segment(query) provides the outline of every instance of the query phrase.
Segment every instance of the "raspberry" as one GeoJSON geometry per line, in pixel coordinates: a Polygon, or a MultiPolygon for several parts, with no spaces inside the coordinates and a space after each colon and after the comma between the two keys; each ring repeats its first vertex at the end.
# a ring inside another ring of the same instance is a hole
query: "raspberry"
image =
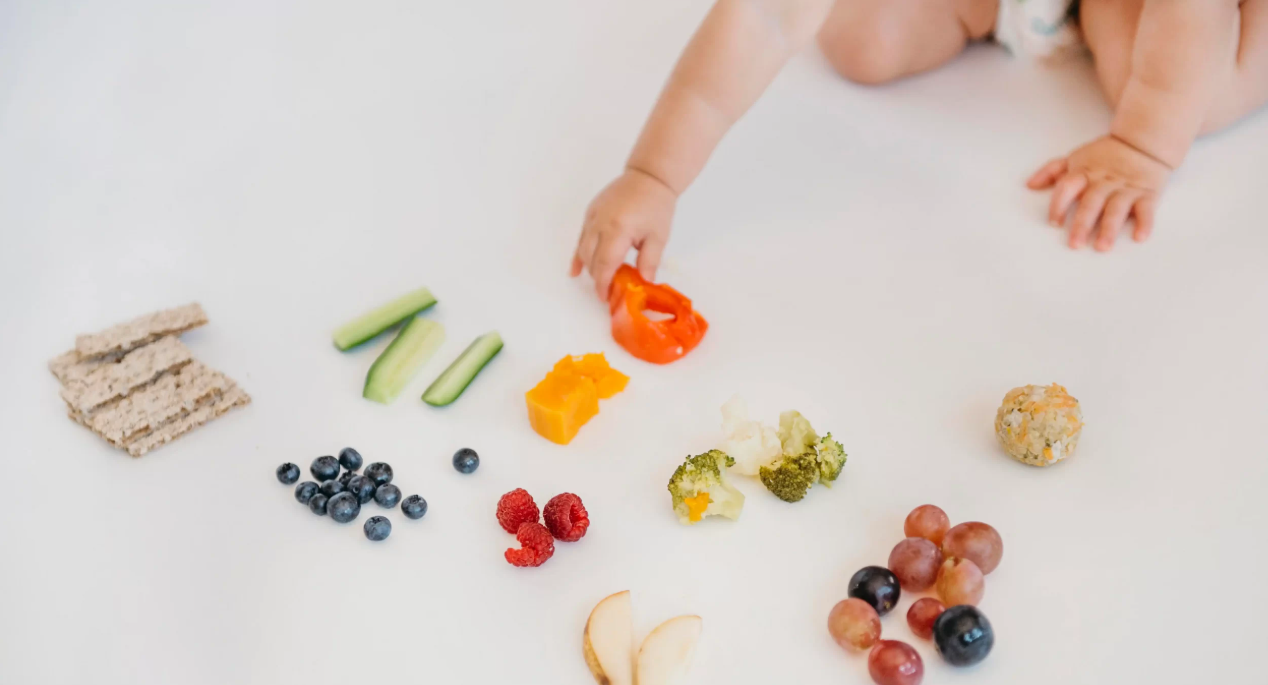
{"type": "Polygon", "coordinates": [[[543,511],[546,526],[555,537],[562,541],[575,542],[585,535],[589,525],[588,514],[581,500],[577,495],[570,493],[563,493],[552,498],[546,505],[543,511]]]}
{"type": "Polygon", "coordinates": [[[505,551],[505,559],[511,564],[518,567],[536,567],[541,565],[554,554],[554,543],[550,531],[538,522],[526,522],[521,525],[516,536],[522,547],[521,549],[510,548],[505,551]]]}
{"type": "Polygon", "coordinates": [[[522,524],[529,522],[539,522],[539,510],[529,493],[522,489],[516,489],[503,495],[500,499],[497,506],[497,518],[502,528],[509,533],[516,534],[522,524]]]}

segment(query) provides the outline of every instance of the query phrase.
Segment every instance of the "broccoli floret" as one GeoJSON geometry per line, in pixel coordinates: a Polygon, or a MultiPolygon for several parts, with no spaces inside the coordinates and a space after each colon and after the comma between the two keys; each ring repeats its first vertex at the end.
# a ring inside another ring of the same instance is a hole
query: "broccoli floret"
{"type": "Polygon", "coordinates": [[[811,487],[819,480],[820,472],[816,452],[811,449],[799,455],[782,457],[771,465],[761,467],[759,474],[760,480],[770,491],[783,501],[790,503],[800,501],[811,487]]]}
{"type": "Polygon", "coordinates": [[[848,457],[840,443],[832,439],[830,431],[819,442],[817,448],[817,458],[819,474],[819,481],[828,487],[837,479],[848,457]]]}
{"type": "Polygon", "coordinates": [[[734,520],[739,518],[744,502],[744,495],[725,481],[725,470],[735,464],[734,459],[720,450],[712,450],[703,454],[690,457],[675,471],[667,486],[673,501],[673,508],[681,523],[689,525],[696,523],[706,516],[723,516],[734,520]]]}

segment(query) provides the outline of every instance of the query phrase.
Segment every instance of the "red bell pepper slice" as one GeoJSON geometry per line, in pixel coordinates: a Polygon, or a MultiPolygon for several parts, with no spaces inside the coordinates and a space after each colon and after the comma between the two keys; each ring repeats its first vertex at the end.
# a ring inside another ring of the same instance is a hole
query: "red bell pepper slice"
{"type": "Polygon", "coordinates": [[[628,265],[622,265],[614,277],[609,295],[613,338],[634,357],[653,363],[667,364],[681,358],[698,345],[708,329],[708,323],[692,306],[691,300],[669,286],[647,282],[637,270],[628,265]],[[672,315],[671,319],[653,320],[645,315],[646,310],[672,315]]]}

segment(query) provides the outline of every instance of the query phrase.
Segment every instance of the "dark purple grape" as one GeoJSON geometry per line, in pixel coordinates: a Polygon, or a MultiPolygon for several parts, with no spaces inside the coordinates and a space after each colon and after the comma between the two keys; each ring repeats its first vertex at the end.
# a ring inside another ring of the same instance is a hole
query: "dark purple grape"
{"type": "Polygon", "coordinates": [[[891,611],[898,602],[901,594],[900,585],[895,575],[887,568],[876,566],[868,566],[855,573],[850,580],[848,587],[848,596],[863,600],[871,605],[881,617],[891,611]]]}

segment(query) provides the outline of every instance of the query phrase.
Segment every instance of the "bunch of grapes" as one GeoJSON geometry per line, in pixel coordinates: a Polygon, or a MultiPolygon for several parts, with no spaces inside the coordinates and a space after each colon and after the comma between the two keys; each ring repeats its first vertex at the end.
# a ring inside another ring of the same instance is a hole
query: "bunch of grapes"
{"type": "Polygon", "coordinates": [[[923,677],[923,663],[918,653],[908,644],[893,640],[881,640],[881,617],[896,606],[902,590],[921,592],[932,589],[937,597],[923,597],[912,604],[907,613],[908,626],[917,637],[934,640],[937,651],[951,665],[970,665],[984,660],[994,643],[993,631],[987,618],[976,607],[984,597],[985,577],[999,566],[1003,551],[1002,538],[992,526],[979,522],[967,522],[951,527],[947,514],[935,505],[923,505],[912,511],[904,521],[905,538],[892,549],[887,567],[871,566],[861,569],[849,581],[849,597],[833,607],[828,620],[829,631],[836,642],[849,651],[869,650],[869,672],[878,685],[919,685],[923,677]]]}

